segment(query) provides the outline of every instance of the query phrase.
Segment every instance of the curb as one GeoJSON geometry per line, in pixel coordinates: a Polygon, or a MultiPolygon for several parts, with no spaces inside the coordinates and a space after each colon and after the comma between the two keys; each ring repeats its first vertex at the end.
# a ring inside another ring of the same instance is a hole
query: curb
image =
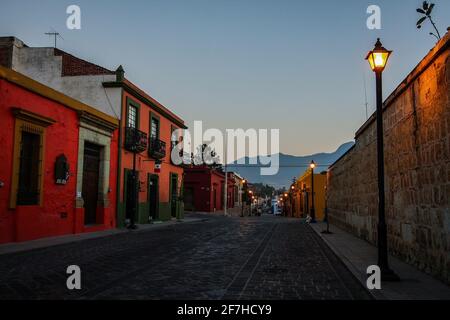
{"type": "Polygon", "coordinates": [[[24,242],[14,242],[0,245],[0,257],[3,255],[26,252],[58,246],[87,240],[96,239],[128,233],[136,233],[154,230],[168,227],[176,225],[202,222],[209,220],[205,218],[191,218],[187,221],[180,220],[169,223],[164,223],[148,225],[148,227],[142,227],[136,230],[130,230],[123,228],[116,228],[102,231],[87,233],[71,234],[55,237],[42,238],[24,242]]]}
{"type": "Polygon", "coordinates": [[[388,300],[381,292],[367,289],[366,284],[366,279],[361,277],[361,273],[359,271],[346,256],[343,255],[330,240],[325,237],[320,231],[308,224],[308,225],[324,242],[336,256],[343,264],[346,268],[361,285],[369,295],[370,295],[376,300],[388,300]]]}

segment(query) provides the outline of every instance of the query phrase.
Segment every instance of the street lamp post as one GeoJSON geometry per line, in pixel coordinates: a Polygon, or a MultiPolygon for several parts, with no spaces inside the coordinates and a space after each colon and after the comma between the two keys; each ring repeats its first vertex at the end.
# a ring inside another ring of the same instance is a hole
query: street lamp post
{"type": "Polygon", "coordinates": [[[241,217],[245,216],[244,215],[244,192],[246,192],[244,187],[246,182],[245,178],[243,181],[242,179],[242,184],[240,192],[240,194],[241,200],[240,198],[241,206],[241,217]]]}
{"type": "Polygon", "coordinates": [[[292,215],[292,217],[295,217],[296,212],[295,207],[295,186],[293,185],[291,186],[290,199],[290,203],[292,215]]]}
{"type": "Polygon", "coordinates": [[[325,216],[326,226],[326,230],[324,230],[320,233],[327,234],[332,234],[332,233],[329,229],[329,223],[328,206],[328,190],[327,186],[324,187],[325,191],[325,216]]]}
{"type": "Polygon", "coordinates": [[[132,196],[132,205],[130,219],[130,224],[128,228],[133,230],[138,228],[137,227],[135,223],[135,218],[137,211],[138,195],[137,191],[138,185],[137,173],[136,168],[136,158],[137,154],[135,151],[133,154],[133,160],[132,181],[132,185],[133,187],[131,192],[132,196]]]}
{"type": "Polygon", "coordinates": [[[315,210],[314,191],[314,169],[316,166],[315,162],[312,160],[310,164],[311,172],[311,208],[310,212],[311,218],[311,223],[316,223],[315,210]]]}
{"type": "Polygon", "coordinates": [[[399,280],[398,276],[390,269],[388,262],[387,233],[387,227],[385,217],[385,195],[384,172],[384,154],[383,131],[383,121],[382,117],[383,113],[382,88],[382,73],[392,52],[384,48],[378,38],[376,43],[374,49],[367,54],[366,59],[369,63],[371,68],[375,73],[376,77],[376,117],[377,139],[377,156],[378,178],[378,263],[381,273],[382,280],[399,280]]]}

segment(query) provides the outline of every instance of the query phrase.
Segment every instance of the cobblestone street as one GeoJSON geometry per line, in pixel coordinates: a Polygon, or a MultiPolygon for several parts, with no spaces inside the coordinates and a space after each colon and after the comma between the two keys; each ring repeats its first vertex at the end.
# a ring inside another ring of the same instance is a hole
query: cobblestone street
{"type": "Polygon", "coordinates": [[[269,216],[246,218],[234,218],[202,215],[206,221],[191,223],[182,223],[153,230],[143,230],[29,251],[0,256],[0,299],[368,299],[369,295],[360,285],[309,226],[298,220],[269,216]],[[81,268],[82,290],[69,291],[66,287],[66,268],[70,265],[77,265],[81,268]]]}

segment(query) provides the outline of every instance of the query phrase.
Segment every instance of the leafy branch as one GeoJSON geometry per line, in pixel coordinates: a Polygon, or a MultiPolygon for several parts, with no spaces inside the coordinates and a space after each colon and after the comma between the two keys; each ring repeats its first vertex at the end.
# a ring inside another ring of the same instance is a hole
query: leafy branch
{"type": "Polygon", "coordinates": [[[427,1],[423,1],[422,8],[417,8],[416,11],[421,14],[422,14],[422,17],[417,21],[416,25],[419,30],[421,28],[423,23],[428,19],[434,28],[436,32],[437,33],[430,32],[429,34],[435,37],[439,40],[441,39],[441,36],[431,16],[431,14],[435,5],[434,3],[430,3],[430,5],[427,1]]]}

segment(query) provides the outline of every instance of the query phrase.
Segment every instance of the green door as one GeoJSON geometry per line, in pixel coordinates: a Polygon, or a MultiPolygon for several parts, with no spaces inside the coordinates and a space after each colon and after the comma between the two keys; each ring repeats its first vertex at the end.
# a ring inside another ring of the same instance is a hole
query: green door
{"type": "Polygon", "coordinates": [[[148,192],[149,216],[149,221],[152,220],[157,220],[159,217],[159,211],[158,213],[159,207],[159,179],[158,175],[150,174],[148,174],[148,192]]]}

